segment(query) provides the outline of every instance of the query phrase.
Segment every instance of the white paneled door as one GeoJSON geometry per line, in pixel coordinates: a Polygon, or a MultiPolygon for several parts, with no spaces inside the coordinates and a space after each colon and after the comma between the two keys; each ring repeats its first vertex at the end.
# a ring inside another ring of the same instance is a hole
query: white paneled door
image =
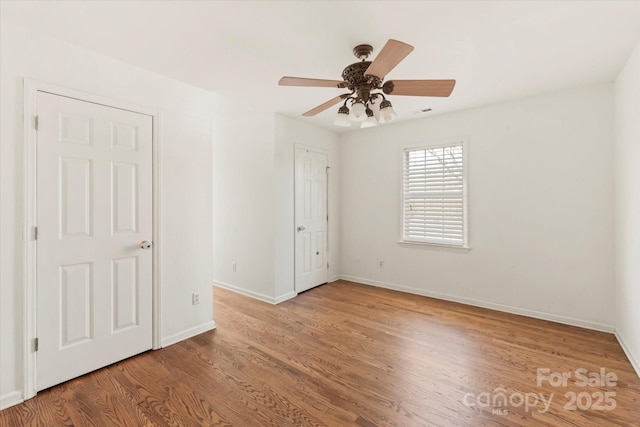
{"type": "Polygon", "coordinates": [[[327,230],[328,226],[327,209],[327,158],[326,154],[299,148],[296,151],[295,200],[295,222],[296,226],[295,249],[295,289],[298,293],[327,282],[328,276],[327,245],[327,230]]]}
{"type": "Polygon", "coordinates": [[[152,237],[152,117],[115,108],[38,91],[37,102],[38,127],[37,136],[37,292],[36,333],[39,347],[36,354],[36,390],[41,390],[152,348],[152,249],[150,244],[152,237]]]}

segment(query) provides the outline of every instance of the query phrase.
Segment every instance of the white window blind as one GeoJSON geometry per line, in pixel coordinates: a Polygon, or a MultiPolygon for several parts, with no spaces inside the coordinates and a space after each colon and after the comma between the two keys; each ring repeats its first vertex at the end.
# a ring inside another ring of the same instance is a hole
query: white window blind
{"type": "Polygon", "coordinates": [[[454,246],[466,246],[467,242],[466,235],[465,200],[464,141],[444,145],[405,149],[403,165],[403,241],[440,244],[454,246]]]}

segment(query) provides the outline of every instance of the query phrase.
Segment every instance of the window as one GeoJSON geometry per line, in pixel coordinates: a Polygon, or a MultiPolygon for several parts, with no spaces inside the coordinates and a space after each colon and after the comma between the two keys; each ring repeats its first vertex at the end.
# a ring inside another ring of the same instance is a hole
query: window
{"type": "Polygon", "coordinates": [[[403,163],[403,241],[411,242],[463,247],[467,246],[466,206],[465,141],[457,140],[449,143],[417,148],[408,148],[404,150],[403,163]]]}

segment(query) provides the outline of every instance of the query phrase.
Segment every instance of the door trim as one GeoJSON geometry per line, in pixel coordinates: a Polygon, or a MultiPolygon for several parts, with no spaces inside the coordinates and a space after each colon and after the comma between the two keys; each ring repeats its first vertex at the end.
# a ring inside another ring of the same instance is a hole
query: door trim
{"type": "Polygon", "coordinates": [[[33,234],[33,228],[36,224],[37,181],[35,116],[37,111],[37,92],[44,92],[151,116],[153,124],[152,131],[152,186],[153,190],[152,217],[152,228],[154,247],[152,259],[152,349],[161,348],[161,241],[161,207],[160,190],[161,186],[160,149],[160,132],[161,114],[153,109],[141,106],[40,81],[23,78],[23,117],[24,167],[23,183],[24,207],[23,240],[24,244],[23,265],[23,400],[35,397],[36,360],[33,342],[36,337],[36,245],[33,234]]]}
{"type": "MultiPolygon", "coordinates": [[[[298,143],[294,143],[294,154],[293,179],[294,183],[293,188],[293,211],[294,209],[293,215],[294,221],[291,229],[293,234],[294,250],[294,265],[293,277],[294,281],[294,292],[297,296],[299,292],[297,288],[296,273],[297,264],[296,259],[297,237],[295,229],[297,225],[296,210],[296,205],[297,201],[296,196],[297,169],[298,159],[298,149],[302,149],[320,154],[325,155],[327,159],[327,166],[330,170],[331,167],[329,163],[329,151],[323,148],[298,143]]],[[[326,187],[325,191],[326,199],[326,209],[327,211],[325,245],[326,259],[329,263],[329,231],[330,227],[329,204],[329,176],[327,171],[326,187]]],[[[327,282],[329,279],[329,269],[326,269],[327,282]]]]}

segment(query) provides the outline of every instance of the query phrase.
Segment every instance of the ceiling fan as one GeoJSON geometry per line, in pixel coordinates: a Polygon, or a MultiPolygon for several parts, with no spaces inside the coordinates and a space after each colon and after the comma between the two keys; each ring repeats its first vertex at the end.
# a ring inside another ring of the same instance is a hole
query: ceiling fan
{"type": "Polygon", "coordinates": [[[361,122],[363,127],[375,126],[378,122],[385,123],[391,121],[397,115],[393,109],[390,101],[384,95],[426,96],[433,97],[449,97],[455,85],[455,80],[390,80],[383,83],[384,77],[415,48],[410,45],[390,38],[373,61],[366,61],[373,50],[371,45],[364,44],[356,46],[353,50],[354,55],[361,61],[349,65],[343,70],[342,75],[343,80],[331,80],[284,76],[277,83],[282,86],[325,87],[346,88],[352,92],[342,94],[304,113],[303,116],[313,116],[343,101],[343,105],[339,108],[335,126],[351,126],[351,122],[361,122]],[[379,102],[378,119],[370,107],[379,102]],[[347,106],[347,102],[351,102],[351,111],[347,106]]]}

